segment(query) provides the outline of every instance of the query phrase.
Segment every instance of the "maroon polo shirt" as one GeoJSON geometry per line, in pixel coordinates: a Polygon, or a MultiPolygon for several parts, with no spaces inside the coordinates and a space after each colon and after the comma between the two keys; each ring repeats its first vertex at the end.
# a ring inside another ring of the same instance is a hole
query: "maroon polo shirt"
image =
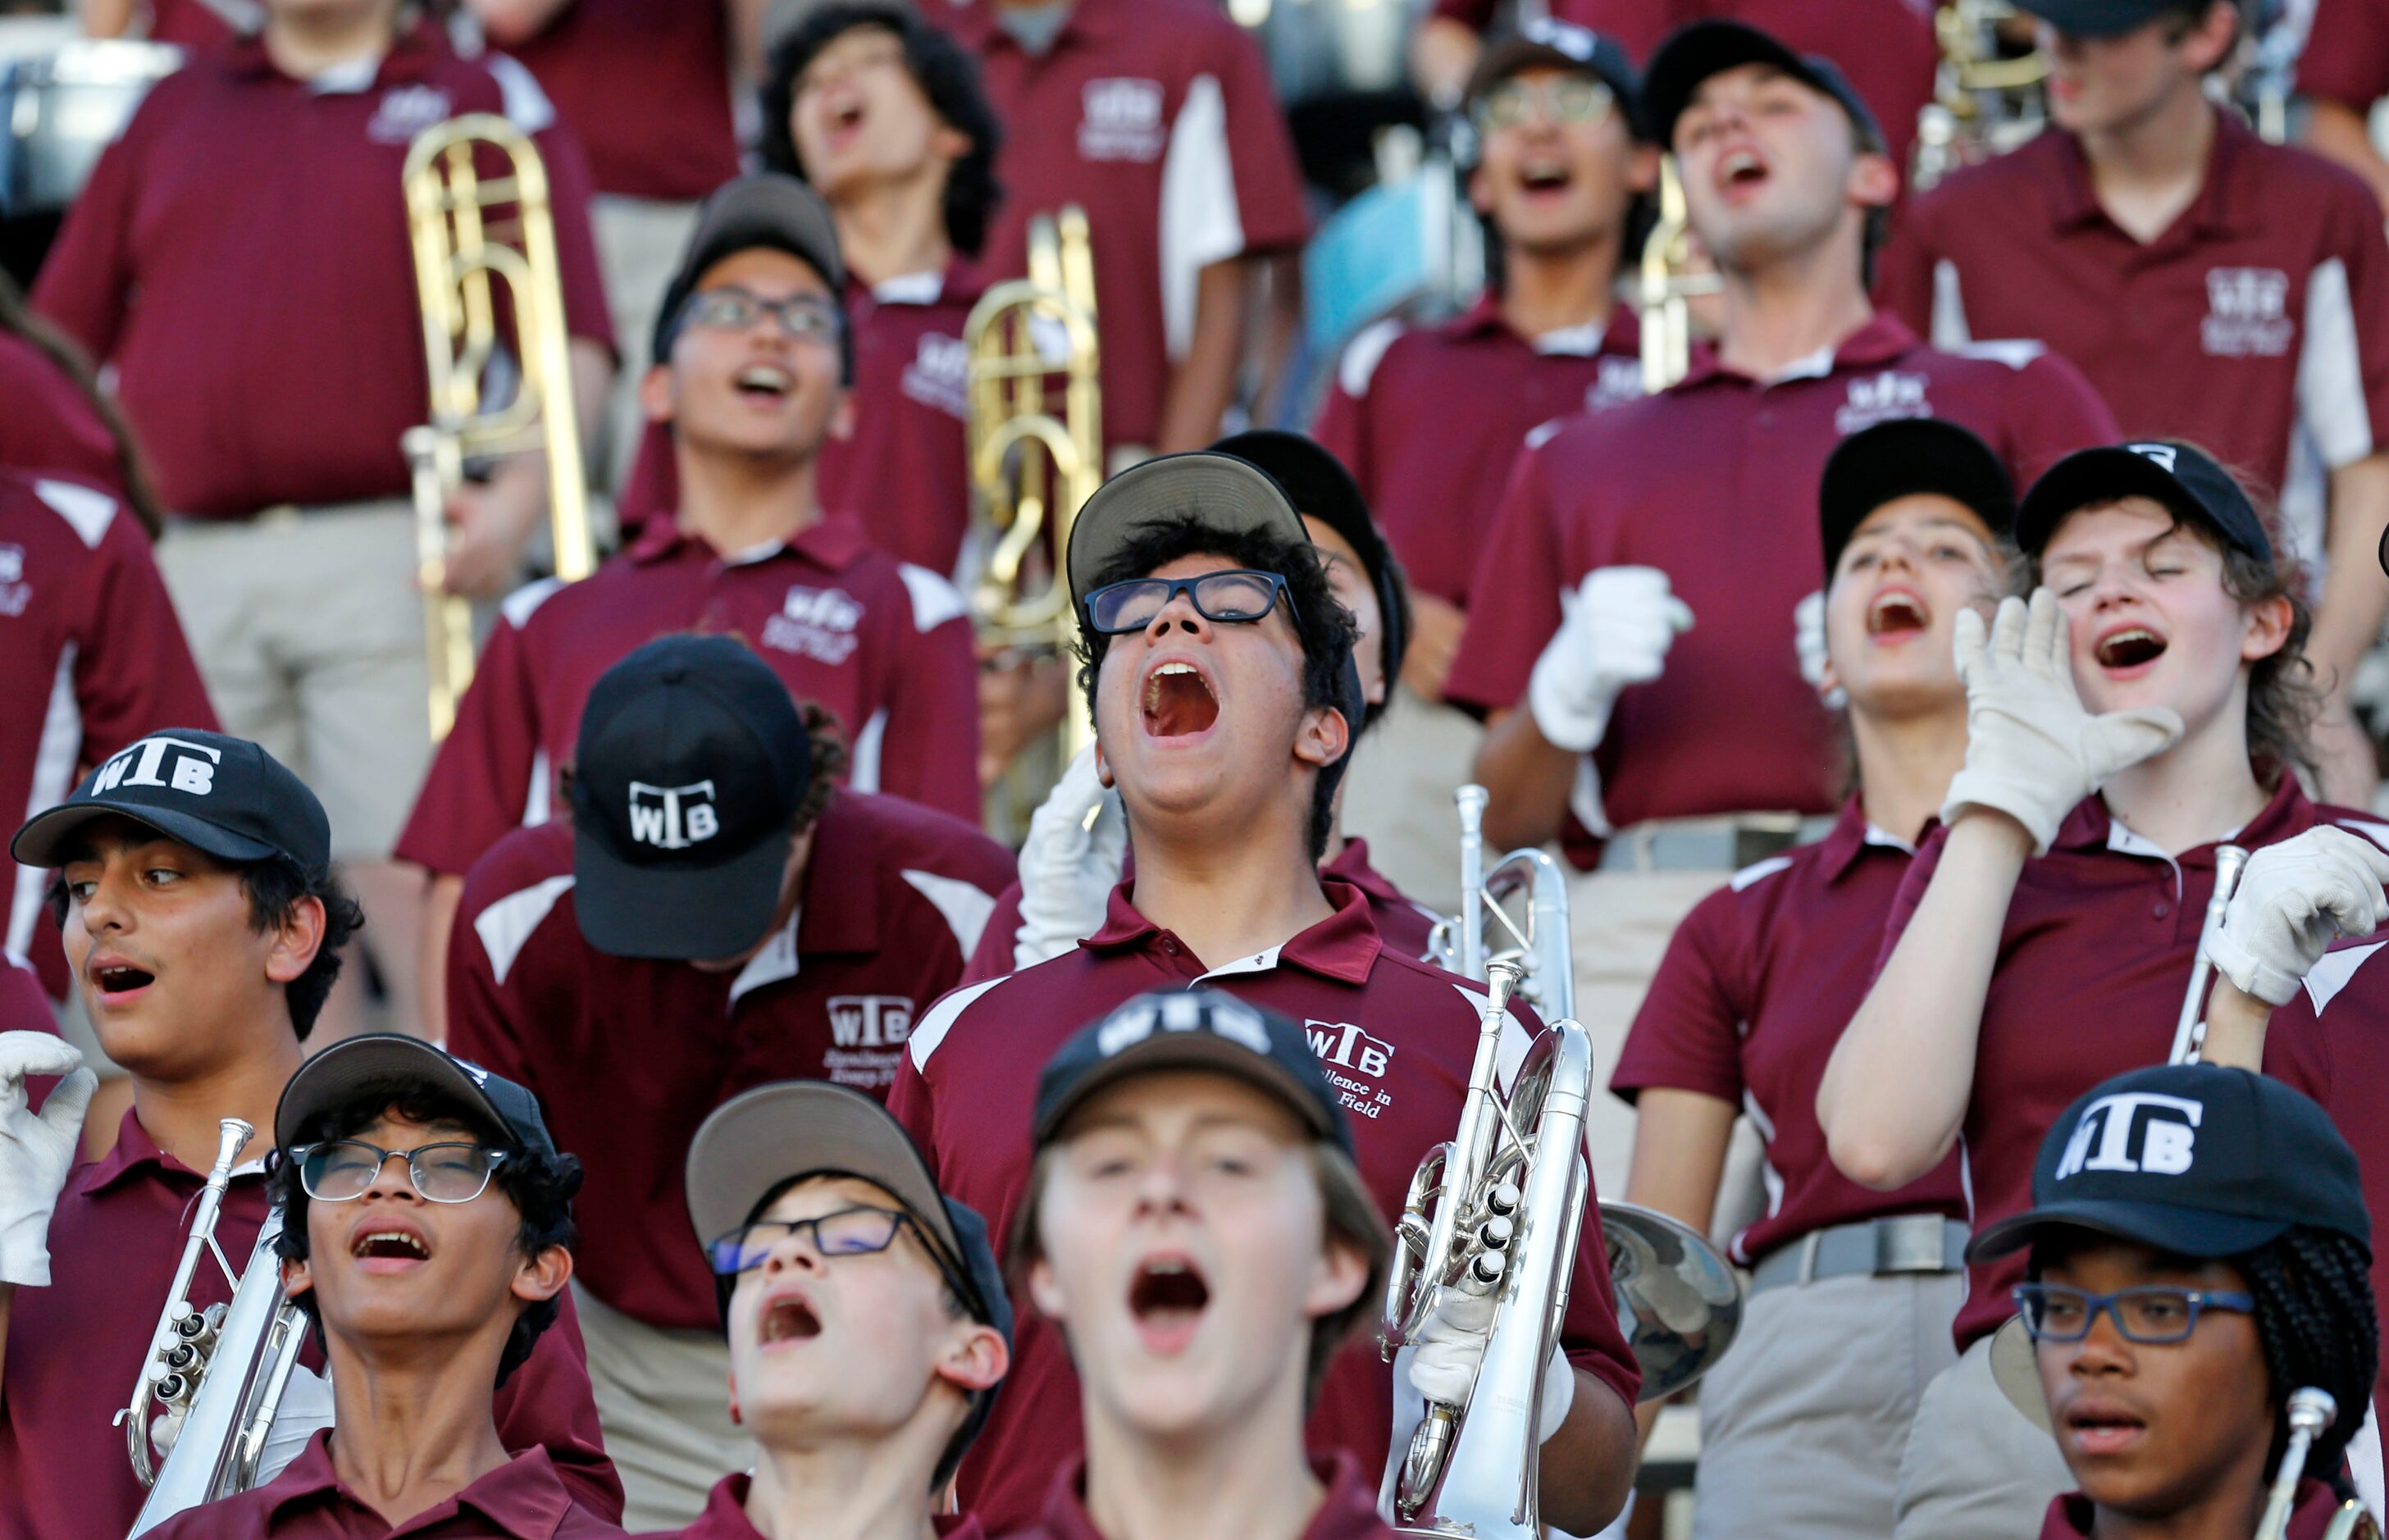
{"type": "MultiPolygon", "coordinates": [[[[955,574],[971,515],[971,485],[965,452],[966,363],[962,337],[969,312],[984,289],[969,264],[959,260],[943,274],[912,274],[870,286],[850,282],[845,305],[854,342],[853,434],[824,442],[816,463],[816,497],[824,508],[861,518],[875,544],[898,558],[942,574],[955,574]]],[[[679,486],[670,426],[648,423],[619,503],[626,528],[678,508],[679,486]]]]}
{"type": "MultiPolygon", "coordinates": [[[[1353,884],[1368,899],[1373,922],[1384,945],[1399,954],[1426,961],[1430,932],[1444,917],[1408,897],[1369,863],[1366,839],[1350,836],[1335,858],[1320,866],[1321,875],[1353,884]]],[[[1022,888],[1016,878],[1005,886],[957,986],[984,982],[1016,971],[1014,957],[1021,917],[1022,888]]],[[[1133,873],[1132,851],[1122,864],[1122,878],[1133,873]]]]}
{"type": "MultiPolygon", "coordinates": [[[[153,731],[167,727],[216,728],[216,719],[141,525],[111,494],[66,477],[0,469],[0,806],[10,817],[28,818],[65,798],[82,770],[153,731]]],[[[63,999],[70,983],[56,931],[43,908],[49,873],[12,864],[6,903],[5,953],[34,962],[51,997],[63,999]]]]}
{"type": "Polygon", "coordinates": [[[969,825],[898,799],[840,792],[832,796],[815,830],[797,911],[742,971],[709,974],[683,961],[613,958],[584,941],[575,911],[572,832],[567,820],[517,831],[499,842],[469,873],[450,944],[449,1043],[458,1053],[535,1090],[559,1146],[575,1152],[586,1170],[576,1276],[607,1304],[655,1327],[710,1330],[720,1324],[712,1278],[694,1239],[682,1180],[688,1145],[711,1110],[746,1088],[787,1078],[824,1079],[885,1096],[913,1021],[954,983],[1012,864],[1009,853],[969,825]]]}
{"type": "Polygon", "coordinates": [[[722,0],[570,0],[540,32],[505,50],[531,71],[585,148],[597,191],[645,199],[691,203],[739,173],[738,144],[733,123],[728,26],[722,0]]]}
{"type": "Polygon", "coordinates": [[[1766,1140],[1766,1213],[1732,1239],[1733,1259],[1746,1266],[1814,1230],[1895,1215],[1932,1213],[1966,1217],[1955,1153],[1921,1180],[1889,1193],[1864,1189],[1833,1168],[1815,1110],[1816,1090],[1834,1044],[1866,996],[1888,913],[1913,853],[1899,838],[1868,823],[1853,795],[1824,839],[1745,868],[1694,909],[1677,930],[1627,1039],[1610,1088],[1628,1100],[1654,1086],[1700,1092],[1748,1112],[1766,1140]]]}
{"type": "MultiPolygon", "coordinates": [[[[1981,1020],[1972,1090],[1959,1145],[1976,1230],[2030,1206],[2033,1168],[2043,1139],[2061,1113],[2089,1088],[2117,1074],[2166,1062],[2214,877],[2216,845],[2201,845],[2172,858],[2114,821],[2095,795],[2070,812],[2048,855],[2025,863],[2008,908],[1981,1020]]],[[[2389,828],[2354,812],[2312,803],[2288,776],[2259,814],[2229,842],[2252,850],[2289,838],[2319,823],[2336,823],[2389,844],[2389,828]]],[[[2026,1256],[2020,1253],[1969,1266],[1968,1295],[1955,1320],[1955,1336],[1961,1351],[2012,1316],[2012,1288],[2024,1279],[2026,1256]]],[[[1931,881],[1948,837],[1944,829],[1928,837],[1900,887],[1883,934],[1881,957],[1887,960],[1931,881]]]]}
{"type": "Polygon", "coordinates": [[[1886,312],[1866,325],[1768,385],[1730,371],[1704,348],[1684,380],[1660,395],[1573,419],[1519,457],[1472,584],[1475,610],[1447,685],[1448,699],[1483,712],[1520,703],[1535,661],[1562,621],[1562,599],[1594,567],[1643,564],[1665,571],[1696,621],[1674,640],[1659,680],[1624,692],[1594,756],[1609,824],[1764,809],[1830,812],[1839,794],[1838,730],[1799,675],[1792,637],[1795,605],[1824,582],[1815,521],[1816,490],[1827,457],[1844,436],[1886,419],[1936,415],[1966,426],[1991,444],[2022,485],[2067,451],[2114,439],[2114,422],[2076,370],[2025,343],[1989,356],[1931,350],[1886,312]]]}
{"type": "Polygon", "coordinates": [[[1643,395],[1636,313],[1625,304],[1616,305],[1606,329],[1571,328],[1529,341],[1502,320],[1497,297],[1488,291],[1463,316],[1425,328],[1389,319],[1366,327],[1347,348],[1311,433],[1350,469],[1416,591],[1464,605],[1468,582],[1497,511],[1501,488],[1529,430],[1549,421],[1639,399],[1643,395]]]}
{"type": "MultiPolygon", "coordinates": [[[[163,1307],[185,1241],[189,1207],[205,1177],[160,1151],[130,1110],[109,1155],[73,1169],[53,1214],[48,1233],[53,1276],[49,1288],[18,1288],[7,1323],[5,1400],[0,1400],[0,1540],[46,1540],[121,1534],[130,1528],[146,1495],[128,1465],[124,1434],[111,1420],[126,1402],[146,1354],[146,1332],[163,1307]]],[[[621,1512],[623,1491],[603,1447],[574,1307],[567,1293],[560,1317],[495,1396],[496,1427],[509,1450],[546,1450],[573,1500],[610,1521],[621,1512]]],[[[246,1266],[268,1208],[262,1173],[255,1164],[234,1175],[220,1213],[217,1243],[236,1266],[246,1266]]],[[[231,1290],[211,1259],[202,1258],[189,1297],[198,1308],[228,1301],[231,1290]]]]}
{"type": "Polygon", "coordinates": [[[2389,91],[2389,15],[2378,0],[2317,0],[2305,47],[2296,65],[2297,86],[2302,95],[2332,100],[2362,114],[2389,91]]]}
{"type": "MultiPolygon", "coordinates": [[[[642,1540],[764,1540],[744,1509],[752,1477],[740,1472],[723,1478],[711,1489],[705,1508],[696,1521],[682,1530],[650,1533],[642,1540]]],[[[931,1521],[937,1540],[986,1540],[986,1535],[975,1514],[934,1514],[931,1521]]]]}
{"type": "Polygon", "coordinates": [[[122,474],[116,439],[82,388],[56,362],[18,333],[0,330],[0,397],[8,406],[0,415],[0,467],[67,472],[121,492],[122,474]]]}
{"type": "MultiPolygon", "coordinates": [[[[1311,1461],[1312,1472],[1327,1489],[1321,1505],[1301,1533],[1300,1540],[1377,1540],[1397,1534],[1381,1521],[1376,1508],[1377,1483],[1350,1454],[1340,1450],[1311,1461]]],[[[1054,1472],[1041,1514],[1012,1532],[1007,1540],[1106,1540],[1084,1507],[1085,1461],[1079,1456],[1054,1472]]]]}
{"type": "Polygon", "coordinates": [[[353,1493],[339,1479],[328,1446],[336,1430],[321,1430],[291,1465],[271,1483],[185,1512],[150,1532],[163,1540],[604,1540],[623,1534],[617,1523],[593,1516],[574,1505],[574,1495],[545,1449],[534,1447],[515,1454],[505,1464],[474,1480],[454,1495],[393,1528],[382,1513],[353,1493]]]}
{"type": "Polygon", "coordinates": [[[2095,199],[2078,140],[2052,130],[2012,153],[1957,173],[1911,205],[1885,257],[1882,280],[1884,300],[1938,342],[1974,337],[2038,337],[2082,369],[2113,409],[2126,435],[2191,439],[2279,492],[2303,556],[2320,554],[2325,472],[2370,455],[2389,435],[2389,254],[2380,207],[2355,173],[2301,149],[2267,144],[2225,111],[2198,197],[2156,240],[2142,245],[2112,222],[2095,199]]]}
{"type": "MultiPolygon", "coordinates": [[[[2285,1540],[2322,1540],[2343,1502],[2323,1482],[2303,1480],[2296,1489],[2296,1500],[2288,1522],[2285,1540]]],[[[2076,1491],[2051,1499],[2038,1540],[2090,1540],[2094,1534],[2095,1506],[2086,1495],[2076,1491]]]]}
{"type": "Polygon", "coordinates": [[[441,745],[395,853],[440,873],[462,874],[508,830],[549,817],[556,769],[571,761],[587,693],[607,668],[647,641],[684,630],[744,638],[800,700],[818,704],[837,719],[850,753],[847,782],[859,790],[890,792],[976,822],[979,816],[975,648],[964,601],[946,579],[878,553],[850,516],[830,516],[777,543],[725,558],[668,520],[654,522],[632,548],[578,584],[535,583],[506,600],[450,734],[441,745]]]}
{"type": "Polygon", "coordinates": [[[232,30],[204,0],[147,0],[149,21],[147,36],[152,41],[173,44],[194,50],[228,47],[236,40],[232,30]]]}
{"type": "MultiPolygon", "coordinates": [[[[2389,1298],[2389,1097],[2383,1092],[2389,1080],[2389,961],[2375,961],[2386,944],[2370,938],[2342,942],[2310,970],[2300,991],[2270,1015],[2263,1068],[2319,1101],[2356,1154],[2373,1228],[2371,1279],[2376,1303],[2389,1298]]],[[[2389,1406],[2389,1365],[2383,1365],[2376,1381],[2375,1405],[2389,1406]]]]}
{"type": "Polygon", "coordinates": [[[533,132],[550,177],[568,325],[573,336],[612,345],[589,219],[587,163],[527,72],[507,60],[461,60],[428,25],[403,35],[373,70],[339,71],[310,83],[280,73],[255,39],[201,54],[150,90],[120,137],[104,152],[43,268],[32,303],[116,373],[116,390],[169,508],[201,517],[242,517],[276,503],[317,504],[407,496],[410,481],[400,436],[428,416],[427,366],[401,176],[409,143],[420,130],[462,112],[495,112],[533,132]]]}
{"type": "Polygon", "coordinates": [[[1257,44],[1209,0],[1078,0],[1046,54],[1028,55],[981,3],[950,13],[953,32],[980,57],[988,95],[1007,134],[994,170],[1006,191],[982,256],[991,279],[1025,274],[1029,218],[1078,202],[1089,212],[1102,356],[1102,392],[1107,442],[1153,446],[1170,371],[1192,339],[1195,275],[1202,267],[1232,258],[1297,248],[1306,235],[1305,196],[1291,141],[1257,44]]]}
{"type": "MultiPolygon", "coordinates": [[[[1359,1169],[1389,1222],[1399,1215],[1421,1156],[1457,1127],[1481,1017],[1482,987],[1389,949],[1378,935],[1365,895],[1333,878],[1322,884],[1335,912],[1275,948],[1208,970],[1176,935],[1151,923],[1130,906],[1130,884],[1114,890],[1105,928],[1068,954],[945,997],[913,1033],[888,1104],[928,1156],[942,1191],[979,1210],[1001,1234],[1008,1232],[1032,1165],[1028,1131],[1038,1077],[1049,1056],[1079,1028],[1139,992],[1208,984],[1302,1021],[1351,1122],[1359,1169]]],[[[1079,1388],[1058,1328],[1029,1311],[1017,1323],[1013,1362],[992,1419],[962,1466],[962,1497],[998,1533],[1032,1518],[1053,1470],[1081,1451],[1079,1388]]],[[[1348,1450],[1371,1471],[1382,1469],[1390,1439],[1395,1385],[1370,1333],[1360,1333],[1333,1360],[1308,1428],[1314,1453],[1348,1450]]],[[[1618,1330],[1594,1195],[1590,1196],[1563,1336],[1571,1363],[1596,1375],[1631,1406],[1641,1373],[1618,1330]]],[[[1539,1023],[1517,1006],[1501,1063],[1511,1068],[1539,1023]]]]}

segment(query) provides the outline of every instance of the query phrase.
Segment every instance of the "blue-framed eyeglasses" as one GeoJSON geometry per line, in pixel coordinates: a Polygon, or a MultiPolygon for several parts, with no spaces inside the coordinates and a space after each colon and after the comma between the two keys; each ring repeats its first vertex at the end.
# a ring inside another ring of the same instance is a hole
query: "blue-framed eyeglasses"
{"type": "Polygon", "coordinates": [[[2027,1330],[2037,1341],[2072,1343],[2085,1339],[2101,1313],[2107,1313],[2125,1340],[2144,1344],[2170,1344],[2185,1341],[2194,1330],[2200,1313],[2210,1308],[2252,1315],[2255,1308],[2255,1297],[2247,1292],[2206,1291],[2163,1285],[2138,1286],[2106,1293],[2095,1293],[2059,1284],[2034,1282],[2016,1286],[2012,1292],[2027,1330]]]}
{"type": "Polygon", "coordinates": [[[905,1226],[915,1222],[910,1214],[867,1205],[858,1205],[799,1220],[757,1220],[730,1230],[709,1243],[707,1250],[712,1271],[726,1279],[762,1266],[775,1248],[791,1236],[805,1234],[817,1255],[826,1258],[874,1254],[886,1251],[905,1226]]]}

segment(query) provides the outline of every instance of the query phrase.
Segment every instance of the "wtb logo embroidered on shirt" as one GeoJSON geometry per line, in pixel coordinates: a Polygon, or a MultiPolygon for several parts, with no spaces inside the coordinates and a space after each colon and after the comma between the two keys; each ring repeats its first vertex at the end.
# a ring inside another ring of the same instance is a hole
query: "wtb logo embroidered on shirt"
{"type": "Polygon", "coordinates": [[[22,614],[30,602],[31,585],[23,581],[24,552],[21,546],[11,543],[0,543],[0,616],[15,617],[22,614]]]}
{"type": "Polygon", "coordinates": [[[127,746],[104,763],[95,778],[92,790],[96,795],[121,785],[159,786],[202,797],[212,794],[214,767],[221,762],[222,752],[211,746],[159,734],[127,746]]]}
{"type": "Polygon", "coordinates": [[[2204,1106],[2196,1101],[2157,1093],[2122,1092],[2097,1099],[2085,1111],[2070,1137],[2053,1178],[2060,1181],[2084,1171],[2140,1172],[2176,1177],[2191,1170],[2196,1130],[2203,1119],[2204,1106]]]}
{"type": "Polygon", "coordinates": [[[1642,399],[1645,394],[1642,363],[1638,358],[1605,356],[1600,360],[1596,382],[1586,389],[1585,404],[1586,411],[1599,411],[1642,399]]]}
{"type": "Polygon", "coordinates": [[[1923,375],[1887,371],[1852,378],[1847,385],[1847,401],[1836,413],[1835,425],[1838,433],[1846,436],[1885,421],[1930,416],[1933,413],[1927,399],[1928,378],[1923,375]]]}
{"type": "Polygon", "coordinates": [[[907,365],[901,380],[904,396],[960,419],[967,415],[967,349],[961,338],[932,333],[919,337],[915,360],[907,365]]]}
{"type": "Polygon", "coordinates": [[[880,995],[833,996],[825,1002],[835,1045],[824,1054],[824,1077],[834,1083],[871,1091],[883,1091],[891,1085],[913,1024],[913,1002],[905,997],[880,995]]]}
{"type": "Polygon", "coordinates": [[[2202,323],[2202,347],[2206,355],[2219,357],[2280,356],[2288,352],[2294,335],[2294,325],[2287,315],[2289,276],[2280,270],[2261,268],[2216,268],[2205,274],[2210,312],[2202,323]]]}
{"type": "Polygon", "coordinates": [[[411,84],[394,87],[384,94],[367,128],[367,137],[376,144],[408,145],[423,131],[454,116],[454,104],[448,93],[435,86],[411,84]]]}
{"type": "Polygon", "coordinates": [[[1082,89],[1083,118],[1078,132],[1079,153],[1086,160],[1123,160],[1150,162],[1160,157],[1167,139],[1162,121],[1163,88],[1157,81],[1130,78],[1110,78],[1089,81],[1082,89]]]}
{"type": "Polygon", "coordinates": [[[856,629],[863,617],[864,606],[843,590],[792,586],[786,593],[781,613],[768,619],[762,635],[765,644],[779,650],[798,654],[832,666],[845,663],[857,647],[856,629]]]}
{"type": "Polygon", "coordinates": [[[1309,1046],[1337,1090],[1339,1102],[1350,1113],[1375,1119],[1390,1101],[1390,1094],[1372,1082],[1382,1079],[1389,1070],[1395,1046],[1365,1032],[1356,1025],[1306,1019],[1305,1028],[1309,1046]]]}
{"type": "Polygon", "coordinates": [[[721,828],[713,782],[708,780],[683,786],[660,787],[635,781],[629,783],[629,815],[632,840],[664,850],[680,850],[716,835],[721,828]]]}

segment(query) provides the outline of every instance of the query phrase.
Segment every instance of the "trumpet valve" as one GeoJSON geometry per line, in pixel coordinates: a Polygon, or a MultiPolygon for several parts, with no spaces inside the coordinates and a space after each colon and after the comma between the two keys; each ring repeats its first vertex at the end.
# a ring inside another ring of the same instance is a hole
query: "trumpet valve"
{"type": "Polygon", "coordinates": [[[1461,1280],[1461,1289],[1469,1294],[1481,1295],[1489,1292],[1501,1282],[1508,1258],[1505,1251],[1479,1251],[1472,1256],[1461,1280]]]}
{"type": "Polygon", "coordinates": [[[1515,1214],[1523,1201],[1522,1190],[1514,1183],[1506,1180],[1496,1184],[1486,1192],[1485,1207],[1492,1215],[1504,1216],[1515,1214]]]}

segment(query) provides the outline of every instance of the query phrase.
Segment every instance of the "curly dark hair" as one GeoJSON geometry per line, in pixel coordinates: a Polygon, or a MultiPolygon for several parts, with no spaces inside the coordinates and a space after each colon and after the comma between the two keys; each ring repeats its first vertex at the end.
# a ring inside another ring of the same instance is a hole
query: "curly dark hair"
{"type": "MultiPolygon", "coordinates": [[[[519,1256],[532,1259],[552,1247],[574,1248],[579,1238],[570,1203],[582,1184],[582,1168],[575,1156],[528,1150],[506,1129],[492,1126],[485,1116],[456,1098],[410,1078],[395,1076],[365,1083],[336,1107],[307,1120],[295,1132],[294,1146],[351,1138],[385,1116],[393,1114],[416,1123],[450,1122],[468,1127],[479,1140],[506,1152],[506,1158],[494,1168],[491,1182],[515,1207],[519,1217],[515,1244],[519,1256]]],[[[308,1228],[309,1198],[300,1178],[299,1164],[277,1150],[268,1171],[268,1194],[285,1216],[275,1251],[286,1261],[306,1261],[310,1254],[308,1228]]],[[[502,1355],[495,1382],[500,1387],[530,1355],[538,1338],[556,1319],[561,1308],[559,1296],[526,1305],[517,1318],[502,1355]]],[[[295,1297],[313,1328],[321,1332],[317,1298],[312,1289],[295,1297]]]]}
{"type": "Polygon", "coordinates": [[[992,170],[1003,134],[984,90],[977,59],[951,36],[924,21],[910,8],[867,0],[833,0],[811,11],[773,47],[758,98],[762,119],[759,149],[765,168],[808,181],[789,127],[798,80],[824,48],[850,31],[867,26],[888,33],[901,41],[907,70],[941,121],[968,138],[972,148],[951,168],[944,191],[943,212],[949,244],[965,256],[978,256],[1003,193],[992,170]]]}
{"type": "MultiPolygon", "coordinates": [[[[312,897],[321,901],[325,914],[325,931],[314,958],[300,976],[285,986],[287,1008],[297,1039],[306,1040],[341,972],[343,948],[366,921],[364,910],[335,867],[312,872],[287,854],[278,855],[234,868],[249,904],[251,931],[262,935],[278,928],[300,901],[312,897]]],[[[55,875],[45,900],[55,923],[64,927],[69,903],[62,871],[55,875]]]]}
{"type": "MultiPolygon", "coordinates": [[[[1094,576],[1089,589],[1143,577],[1191,554],[1217,556],[1246,568],[1280,574],[1287,582],[1293,621],[1304,653],[1304,705],[1343,710],[1345,671],[1358,634],[1353,616],[1334,597],[1318,548],[1307,541],[1285,541],[1262,532],[1224,533],[1203,523],[1197,510],[1191,507],[1154,515],[1137,528],[1111,561],[1094,576]]],[[[1099,671],[1112,639],[1082,624],[1078,647],[1080,688],[1092,716],[1099,671]]],[[[1312,861],[1322,859],[1332,822],[1335,777],[1321,775],[1315,787],[1308,836],[1312,861]]]]}
{"type": "MultiPolygon", "coordinates": [[[[2341,1469],[2344,1449],[2363,1425],[2380,1360],[2378,1325],[2366,1248],[2344,1232],[2296,1226],[2266,1246],[2232,1259],[2256,1301],[2255,1321],[2275,1406],[2284,1406],[2293,1391],[2313,1385],[2331,1393],[2338,1406],[2334,1422],[2317,1438],[2307,1456],[2307,1474],[2326,1480],[2341,1469]]],[[[2276,1472],[2287,1441],[2286,1418],[2277,1420],[2266,1466],[2268,1480],[2276,1472]]]]}

